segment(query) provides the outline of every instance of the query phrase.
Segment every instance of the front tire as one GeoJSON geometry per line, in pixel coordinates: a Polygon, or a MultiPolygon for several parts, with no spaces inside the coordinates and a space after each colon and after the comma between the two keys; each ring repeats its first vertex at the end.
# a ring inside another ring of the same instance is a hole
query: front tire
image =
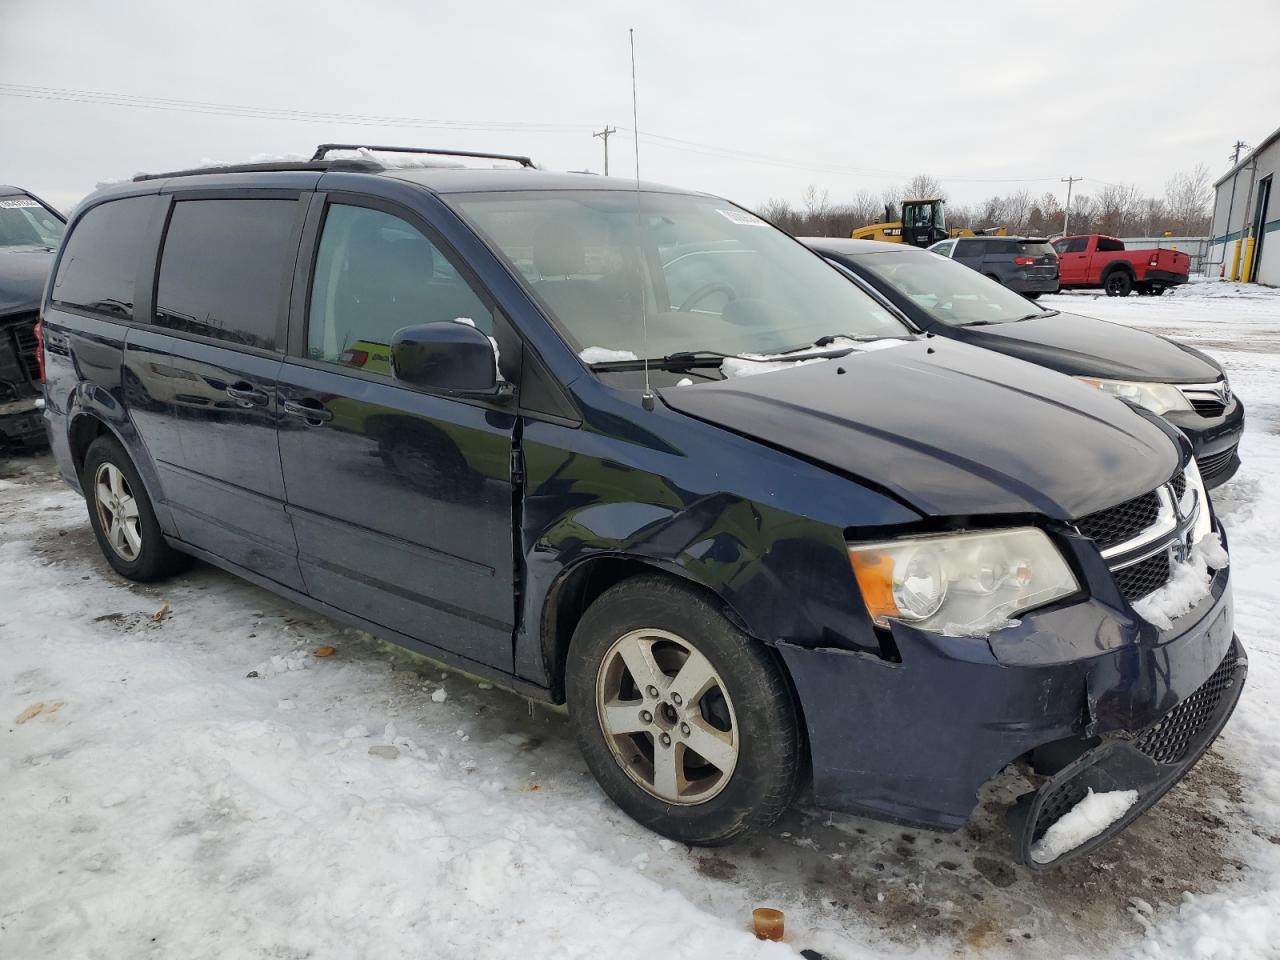
{"type": "Polygon", "coordinates": [[[81,479],[95,536],[106,559],[119,574],[133,581],[150,582],[180,571],[188,565],[189,558],[168,545],[163,536],[145,488],[135,467],[119,442],[112,436],[100,436],[92,442],[86,453],[81,479]]]}
{"type": "Polygon", "coordinates": [[[751,831],[767,828],[788,808],[798,791],[803,765],[803,744],[798,713],[783,672],[768,649],[732,625],[706,597],[670,578],[643,575],[610,588],[587,610],[574,633],[566,666],[566,691],[572,726],[587,763],[602,788],[623,811],[647,828],[684,844],[714,846],[728,843],[751,831]]]}

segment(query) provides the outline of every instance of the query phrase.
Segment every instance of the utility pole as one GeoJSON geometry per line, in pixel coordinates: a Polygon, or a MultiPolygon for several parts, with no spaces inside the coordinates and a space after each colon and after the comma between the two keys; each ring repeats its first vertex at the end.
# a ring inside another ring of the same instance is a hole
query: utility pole
{"type": "Polygon", "coordinates": [[[1064,219],[1062,231],[1065,236],[1067,234],[1069,219],[1072,188],[1074,183],[1082,180],[1085,178],[1073,177],[1060,178],[1060,182],[1066,182],[1068,185],[1067,192],[1066,205],[1064,211],[1064,219]]]}
{"type": "Polygon", "coordinates": [[[1239,164],[1240,153],[1242,149],[1248,149],[1250,145],[1238,140],[1233,146],[1234,154],[1232,162],[1233,167],[1239,164]]]}
{"type": "Polygon", "coordinates": [[[608,177],[609,171],[609,163],[608,140],[609,136],[617,132],[616,128],[612,128],[607,125],[602,131],[593,132],[592,136],[603,139],[604,153],[604,175],[608,177]]]}

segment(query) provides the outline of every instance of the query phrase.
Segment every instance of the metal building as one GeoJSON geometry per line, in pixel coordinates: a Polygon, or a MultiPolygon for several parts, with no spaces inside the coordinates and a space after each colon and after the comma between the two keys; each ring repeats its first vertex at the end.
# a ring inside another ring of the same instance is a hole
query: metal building
{"type": "Polygon", "coordinates": [[[1280,285],[1280,199],[1273,199],[1273,179],[1280,166],[1280,129],[1278,129],[1245,156],[1223,177],[1215,183],[1216,194],[1210,236],[1209,262],[1221,265],[1221,275],[1228,279],[1250,280],[1271,285],[1280,285]]]}

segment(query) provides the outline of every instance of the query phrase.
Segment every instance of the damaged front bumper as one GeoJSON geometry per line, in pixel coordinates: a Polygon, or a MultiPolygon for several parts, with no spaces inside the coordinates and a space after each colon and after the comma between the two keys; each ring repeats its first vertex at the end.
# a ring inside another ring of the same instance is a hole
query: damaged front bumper
{"type": "Polygon", "coordinates": [[[1033,870],[1042,870],[1059,865],[1091,851],[1116,836],[1182,779],[1214,741],[1235,709],[1247,675],[1247,657],[1239,640],[1233,640],[1225,657],[1211,676],[1195,691],[1154,724],[1135,734],[1123,732],[1107,736],[1041,785],[1038,790],[1020,797],[1009,813],[1009,824],[1014,842],[1015,858],[1033,870]],[[1137,799],[1122,817],[1097,834],[1060,855],[1042,862],[1032,856],[1032,849],[1052,825],[1084,799],[1088,792],[1136,791],[1137,799]]]}
{"type": "Polygon", "coordinates": [[[1059,771],[1023,805],[1014,855],[1028,863],[1030,844],[1091,785],[1123,782],[1140,792],[1139,802],[1088,849],[1108,840],[1184,776],[1225,723],[1237,699],[1244,674],[1244,650],[1234,638],[1229,568],[1216,572],[1207,598],[1163,633],[1134,614],[1122,598],[1097,596],[1024,616],[1021,622],[992,636],[991,641],[947,637],[893,624],[898,662],[842,648],[777,644],[800,699],[809,738],[815,799],[819,806],[932,829],[956,830],[969,820],[981,786],[1014,761],[1029,759],[1037,770],[1059,771]],[[1163,721],[1181,722],[1179,708],[1195,699],[1223,664],[1230,664],[1232,684],[1176,762],[1140,761],[1143,738],[1163,721]]]}

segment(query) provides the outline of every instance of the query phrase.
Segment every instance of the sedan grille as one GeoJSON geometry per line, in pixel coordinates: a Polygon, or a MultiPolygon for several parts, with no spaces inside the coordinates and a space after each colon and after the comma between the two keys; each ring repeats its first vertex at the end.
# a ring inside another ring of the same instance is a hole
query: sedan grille
{"type": "Polygon", "coordinates": [[[1159,515],[1160,505],[1156,492],[1153,491],[1113,507],[1093,513],[1079,520],[1075,524],[1080,533],[1096,542],[1101,549],[1130,540],[1155,523],[1159,515]]]}
{"type": "Polygon", "coordinates": [[[1206,481],[1212,479],[1227,469],[1236,450],[1234,446],[1218,453],[1197,458],[1197,464],[1202,476],[1206,481]]]}
{"type": "Polygon", "coordinates": [[[1221,416],[1226,408],[1226,404],[1216,399],[1195,397],[1190,399],[1191,404],[1198,414],[1207,418],[1215,418],[1221,416]]]}

